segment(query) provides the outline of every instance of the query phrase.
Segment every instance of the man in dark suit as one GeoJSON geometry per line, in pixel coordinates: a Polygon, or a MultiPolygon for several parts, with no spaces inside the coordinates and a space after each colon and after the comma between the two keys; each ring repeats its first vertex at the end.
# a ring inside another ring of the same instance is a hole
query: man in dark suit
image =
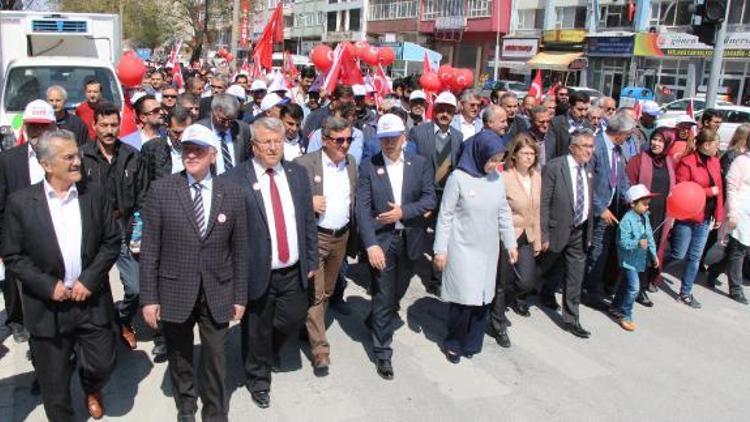
{"type": "Polygon", "coordinates": [[[541,105],[533,108],[530,113],[530,126],[527,133],[532,136],[537,143],[540,153],[538,158],[540,167],[544,167],[547,162],[555,158],[560,154],[567,155],[567,150],[558,153],[556,142],[553,136],[550,132],[550,125],[552,118],[549,112],[545,106],[541,105]]]}
{"type": "Polygon", "coordinates": [[[209,128],[195,124],[185,130],[182,146],[182,159],[185,171],[162,178],[151,187],[144,210],[143,257],[141,261],[141,301],[145,321],[153,328],[157,328],[160,320],[166,340],[169,368],[179,420],[183,422],[194,421],[197,407],[197,394],[193,379],[193,328],[198,324],[202,348],[197,377],[201,384],[202,420],[227,421],[227,396],[225,387],[226,365],[225,343],[230,320],[239,320],[243,315],[247,299],[247,282],[250,264],[246,240],[247,216],[240,187],[225,180],[213,178],[210,171],[219,149],[218,138],[209,128]]]}
{"type": "Polygon", "coordinates": [[[519,113],[519,108],[518,97],[512,92],[507,92],[500,97],[500,106],[506,111],[507,115],[508,128],[507,131],[509,138],[513,138],[516,134],[526,132],[528,129],[529,122],[519,113]]]}
{"type": "Polygon", "coordinates": [[[67,111],[65,107],[68,97],[67,91],[61,85],[55,85],[48,88],[46,94],[46,100],[52,107],[55,113],[57,128],[70,130],[76,136],[76,140],[79,146],[83,145],[89,141],[88,129],[85,123],[76,115],[67,111]]]}
{"type": "Polygon", "coordinates": [[[338,84],[330,95],[330,104],[312,111],[307,117],[303,128],[303,134],[306,138],[310,138],[311,134],[322,127],[324,119],[333,115],[340,105],[346,103],[355,104],[352,87],[348,85],[338,84]]]}
{"type": "Polygon", "coordinates": [[[192,116],[188,110],[177,104],[172,111],[168,122],[167,137],[162,137],[154,139],[143,145],[141,152],[149,183],[161,178],[172,174],[181,172],[184,168],[182,161],[181,137],[187,127],[191,125],[192,121],[192,116]]]}
{"type": "Polygon", "coordinates": [[[212,114],[212,108],[213,98],[218,95],[224,94],[229,85],[229,80],[227,76],[223,74],[216,74],[210,81],[211,96],[203,97],[201,99],[200,94],[193,93],[193,95],[197,95],[200,99],[199,108],[199,119],[203,119],[210,118],[212,114]]]}
{"type": "MultiPolygon", "coordinates": [[[[586,118],[590,99],[588,94],[584,92],[572,92],[569,97],[569,107],[565,113],[555,116],[552,120],[550,130],[548,134],[555,142],[555,148],[558,154],[565,154],[570,144],[570,135],[576,129],[580,129],[585,128],[593,130],[586,118]]],[[[566,90],[568,88],[560,88],[566,90]]]]}
{"type": "Polygon", "coordinates": [[[92,418],[100,419],[104,413],[101,390],[108,380],[115,364],[114,333],[112,328],[113,304],[108,274],[117,257],[119,249],[119,232],[115,224],[111,206],[104,193],[95,186],[82,184],[81,162],[77,149],[75,136],[65,129],[44,133],[38,144],[38,158],[45,172],[44,181],[12,194],[7,203],[3,236],[2,255],[6,264],[21,283],[26,326],[31,334],[30,345],[46,415],[52,421],[73,421],[74,411],[71,403],[70,382],[75,365],[70,358],[75,349],[80,365],[81,384],[85,395],[85,403],[92,418]]]}
{"type": "Polygon", "coordinates": [[[610,254],[616,251],[616,233],[619,220],[629,208],[626,193],[630,186],[626,171],[624,145],[636,128],[635,120],[621,110],[608,119],[606,130],[598,134],[595,141],[595,149],[592,161],[593,178],[592,182],[593,197],[592,204],[594,212],[592,246],[589,252],[584,285],[584,303],[596,309],[605,310],[609,307],[603,300],[607,283],[614,285],[614,277],[606,277],[605,274],[612,274],[605,271],[610,254]]]}
{"type": "Polygon", "coordinates": [[[573,132],[568,154],[549,161],[542,171],[541,217],[542,249],[546,253],[541,257],[540,271],[548,278],[540,293],[543,304],[556,310],[560,308],[553,297],[558,284],[563,283],[563,305],[562,316],[564,329],[581,338],[589,338],[591,334],[580,325],[579,314],[580,297],[586,258],[585,252],[590,243],[593,217],[592,195],[593,187],[591,183],[588,163],[594,151],[594,138],[591,130],[581,129],[573,132]]]}
{"type": "Polygon", "coordinates": [[[317,230],[309,181],[305,170],[296,163],[283,160],[283,139],[285,130],[282,122],[275,118],[262,118],[255,121],[252,127],[253,159],[243,162],[224,176],[242,187],[248,213],[248,226],[246,242],[250,247],[246,258],[254,264],[248,279],[248,309],[242,321],[242,353],[247,380],[247,387],[255,403],[262,408],[270,407],[271,368],[275,365],[278,352],[290,340],[296,338],[307,314],[309,281],[317,267],[317,230]]]}
{"type": "Polygon", "coordinates": [[[235,97],[228,94],[218,94],[213,96],[210,117],[202,119],[196,122],[207,127],[216,133],[220,142],[220,148],[215,166],[215,174],[220,175],[232,169],[250,158],[249,149],[250,130],[247,124],[237,119],[240,106],[238,101],[235,97]]]}
{"type": "Polygon", "coordinates": [[[328,117],[324,123],[322,131],[323,148],[298,158],[294,161],[304,168],[311,183],[313,207],[317,218],[318,266],[314,280],[314,292],[313,301],[308,311],[306,324],[313,360],[313,365],[316,375],[321,376],[327,375],[330,362],[330,347],[326,335],[325,314],[329,299],[334,291],[339,273],[347,254],[347,245],[355,238],[352,234],[357,176],[357,170],[355,158],[348,153],[349,147],[353,141],[352,127],[349,121],[340,117],[328,117]]]}
{"type": "Polygon", "coordinates": [[[414,263],[425,251],[425,235],[426,223],[424,215],[435,210],[435,181],[429,161],[420,155],[404,154],[403,150],[405,125],[396,115],[386,114],[379,119],[377,135],[380,140],[382,152],[362,163],[357,186],[356,213],[360,237],[366,249],[373,277],[371,286],[372,296],[372,309],[368,320],[371,330],[377,373],[384,379],[392,379],[394,375],[391,359],[393,352],[391,346],[398,303],[407,290],[414,263]]]}
{"type": "MultiPolygon", "coordinates": [[[[0,236],[4,228],[2,222],[8,198],[10,194],[42,181],[44,177],[44,171],[37,158],[37,143],[42,134],[55,128],[55,117],[53,107],[41,100],[34,100],[27,105],[24,112],[24,127],[23,132],[26,142],[9,150],[0,153],[0,236]]],[[[5,324],[10,330],[15,342],[20,343],[27,341],[29,336],[28,330],[24,330],[22,302],[17,280],[12,271],[6,271],[3,283],[3,292],[6,314],[5,324]]]]}

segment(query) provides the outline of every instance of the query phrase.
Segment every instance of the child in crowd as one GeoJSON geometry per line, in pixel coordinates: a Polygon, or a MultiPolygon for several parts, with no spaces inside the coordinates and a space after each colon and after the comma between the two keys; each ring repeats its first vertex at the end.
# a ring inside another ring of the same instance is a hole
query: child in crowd
{"type": "Polygon", "coordinates": [[[632,316],[633,306],[640,289],[639,273],[644,272],[650,258],[651,264],[657,268],[659,264],[652,229],[647,215],[651,198],[659,194],[652,194],[643,184],[631,186],[627,193],[632,208],[627,212],[620,222],[617,235],[618,256],[619,264],[624,274],[624,280],[621,282],[611,308],[611,313],[618,321],[620,326],[627,331],[632,331],[636,329],[632,316]]]}

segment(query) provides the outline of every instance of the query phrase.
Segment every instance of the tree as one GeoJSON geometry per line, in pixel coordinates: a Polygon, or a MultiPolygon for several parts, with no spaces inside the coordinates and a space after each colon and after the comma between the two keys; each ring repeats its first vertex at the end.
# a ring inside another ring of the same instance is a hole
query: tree
{"type": "Polygon", "coordinates": [[[219,28],[216,26],[231,20],[232,2],[225,0],[173,0],[172,12],[171,16],[174,28],[181,28],[184,34],[188,37],[187,41],[193,52],[191,61],[195,60],[200,57],[203,48],[203,44],[212,45],[219,28]]]}

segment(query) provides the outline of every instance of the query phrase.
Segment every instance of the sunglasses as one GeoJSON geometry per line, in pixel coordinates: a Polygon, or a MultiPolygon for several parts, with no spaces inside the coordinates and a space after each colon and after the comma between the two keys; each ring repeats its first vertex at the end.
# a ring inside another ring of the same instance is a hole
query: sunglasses
{"type": "Polygon", "coordinates": [[[164,110],[160,107],[157,107],[143,114],[150,115],[159,114],[164,110]]]}
{"type": "Polygon", "coordinates": [[[342,137],[336,138],[330,137],[326,137],[326,139],[330,140],[335,142],[339,147],[344,145],[345,143],[350,144],[353,142],[354,138],[351,136],[347,137],[342,137]]]}
{"type": "Polygon", "coordinates": [[[177,97],[177,95],[162,95],[162,98],[171,99],[176,99],[177,97]]]}

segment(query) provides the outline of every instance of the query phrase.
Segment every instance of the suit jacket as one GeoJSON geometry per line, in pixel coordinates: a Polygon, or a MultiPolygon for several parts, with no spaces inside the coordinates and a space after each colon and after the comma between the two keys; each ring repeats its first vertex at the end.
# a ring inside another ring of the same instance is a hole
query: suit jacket
{"type": "Polygon", "coordinates": [[[517,171],[513,169],[506,169],[502,174],[505,186],[507,200],[511,210],[516,239],[521,236],[522,233],[526,233],[527,240],[534,245],[534,250],[538,251],[541,250],[541,215],[540,211],[541,189],[541,176],[539,171],[535,170],[531,175],[531,195],[529,195],[520,179],[517,171]]]}
{"type": "MultiPolygon", "coordinates": [[[[417,126],[410,131],[409,140],[416,148],[416,154],[426,158],[431,167],[434,176],[438,166],[437,159],[437,150],[435,138],[436,137],[435,130],[436,127],[434,122],[427,122],[417,126]]],[[[455,127],[450,127],[450,134],[451,152],[450,157],[452,170],[457,165],[460,154],[461,146],[464,140],[462,132],[455,127]]]]}
{"type": "MultiPolygon", "coordinates": [[[[610,182],[610,159],[604,136],[602,131],[595,137],[595,147],[593,156],[591,162],[593,173],[593,206],[595,215],[599,216],[603,211],[609,207],[613,189],[610,182]]],[[[617,205],[621,215],[628,210],[626,194],[630,186],[626,171],[626,164],[624,151],[624,147],[617,168],[617,190],[618,196],[612,199],[612,204],[617,205]]]]}
{"type": "MultiPolygon", "coordinates": [[[[379,244],[385,253],[389,247],[395,227],[395,223],[385,225],[376,221],[377,215],[390,210],[389,202],[394,202],[393,190],[385,166],[384,154],[380,153],[361,165],[357,188],[356,214],[359,234],[366,249],[379,244]]],[[[419,155],[405,154],[401,204],[403,215],[402,222],[406,230],[407,253],[410,259],[415,260],[425,252],[426,222],[424,214],[436,208],[436,198],[434,184],[434,177],[427,159],[419,155]]]]}
{"type": "Polygon", "coordinates": [[[141,155],[149,183],[161,178],[172,174],[172,161],[170,147],[165,137],[159,137],[144,144],[141,150],[141,155]]]}
{"type": "Polygon", "coordinates": [[[199,119],[205,119],[211,117],[211,104],[213,99],[212,95],[208,97],[204,97],[200,98],[199,105],[199,119]]]}
{"type": "Polygon", "coordinates": [[[64,279],[65,269],[62,254],[59,248],[43,185],[38,183],[12,194],[7,203],[2,251],[5,264],[15,275],[22,285],[22,302],[24,310],[24,324],[31,334],[40,337],[55,337],[62,333],[72,332],[78,323],[75,313],[69,312],[71,308],[78,308],[89,313],[90,321],[98,326],[105,326],[111,323],[114,317],[112,296],[109,283],[108,273],[117,258],[120,248],[120,233],[114,221],[112,207],[101,190],[97,186],[81,184],[77,185],[82,228],[82,271],[78,280],[91,291],[92,295],[84,302],[79,304],[70,301],[52,302],[51,297],[57,281],[64,279]]]}
{"type": "MultiPolygon", "coordinates": [[[[253,188],[258,182],[251,159],[224,173],[221,177],[238,184],[241,188],[247,209],[247,237],[243,240],[250,247],[245,259],[252,259],[254,265],[247,279],[249,300],[256,300],[267,293],[271,277],[272,253],[271,233],[266,214],[261,190],[253,188]]],[[[308,286],[307,272],[316,270],[318,265],[317,242],[317,227],[312,206],[312,195],[307,175],[304,169],[296,163],[282,160],[282,165],[285,171],[295,209],[296,226],[298,243],[300,284],[306,290],[308,286]]]]}
{"type": "Polygon", "coordinates": [[[88,128],[82,119],[66,110],[65,115],[62,119],[57,119],[57,126],[61,129],[65,129],[73,132],[76,138],[76,142],[79,146],[83,145],[89,141],[89,137],[88,128]]]}
{"type": "MultiPolygon", "coordinates": [[[[574,190],[567,155],[564,155],[549,161],[542,171],[541,208],[541,222],[542,242],[549,242],[549,252],[560,253],[566,246],[570,237],[574,224],[575,205],[574,200],[574,190]]],[[[589,206],[585,237],[585,246],[590,245],[593,225],[594,214],[592,196],[593,188],[590,163],[588,164],[585,171],[588,177],[584,177],[584,183],[588,183],[589,206]]]]}
{"type": "Polygon", "coordinates": [[[28,144],[22,144],[0,153],[0,242],[1,242],[4,226],[3,218],[9,195],[31,185],[30,178],[28,160],[28,144]]]}
{"type": "MultiPolygon", "coordinates": [[[[317,195],[324,196],[324,173],[322,159],[323,149],[301,156],[294,160],[298,164],[306,171],[308,178],[311,183],[311,191],[313,196],[317,195]]],[[[347,250],[352,255],[356,253],[356,249],[358,245],[358,238],[354,229],[356,227],[355,220],[356,189],[357,181],[357,168],[355,158],[349,153],[346,158],[350,192],[350,206],[349,223],[350,229],[347,250]]],[[[320,217],[317,213],[315,217],[320,217]]]]}
{"type": "MultiPolygon", "coordinates": [[[[250,127],[245,123],[235,119],[232,123],[230,129],[232,140],[234,144],[234,163],[235,167],[242,163],[250,158],[250,127]]],[[[211,130],[212,126],[211,118],[209,116],[208,118],[199,120],[195,123],[203,125],[211,130]]],[[[221,150],[217,152],[221,155],[221,150]]]]}
{"type": "Polygon", "coordinates": [[[202,237],[194,215],[192,198],[185,171],[158,180],[151,186],[143,213],[144,222],[140,271],[141,288],[140,299],[142,305],[159,304],[161,318],[168,322],[183,323],[192,313],[202,286],[211,315],[217,323],[226,323],[232,318],[234,304],[245,305],[247,301],[247,279],[249,272],[248,250],[245,236],[247,229],[247,214],[240,187],[223,179],[213,178],[211,196],[211,209],[207,217],[208,222],[206,235],[202,237]]]}
{"type": "MultiPolygon", "coordinates": [[[[555,145],[556,156],[560,156],[567,155],[569,150],[571,127],[569,121],[569,113],[563,113],[565,114],[558,115],[553,118],[550,126],[548,136],[552,136],[551,140],[555,145]]],[[[594,129],[585,119],[583,122],[583,127],[593,131],[594,129]]],[[[548,160],[555,157],[546,156],[548,160]]]]}
{"type": "Polygon", "coordinates": [[[522,115],[517,114],[512,121],[507,129],[507,133],[511,139],[518,134],[523,133],[528,131],[530,126],[529,119],[522,115]]]}

